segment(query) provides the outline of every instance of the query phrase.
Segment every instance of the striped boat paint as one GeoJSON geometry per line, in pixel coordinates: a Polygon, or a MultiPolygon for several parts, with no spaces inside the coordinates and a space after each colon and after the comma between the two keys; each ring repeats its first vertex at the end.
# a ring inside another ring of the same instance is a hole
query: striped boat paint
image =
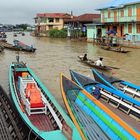
{"type": "MultiPolygon", "coordinates": [[[[101,128],[106,132],[105,128],[107,127],[111,129],[110,130],[108,134],[112,139],[116,138],[114,136],[116,136],[118,140],[119,139],[138,139],[140,138],[140,134],[135,131],[123,121],[110,110],[102,104],[91,95],[83,89],[80,87],[74,82],[65,77],[66,76],[61,75],[61,88],[62,94],[65,104],[72,119],[78,128],[79,131],[84,135],[82,132],[82,129],[81,131],[80,126],[76,120],[74,116],[74,115],[70,109],[70,107],[67,100],[65,91],[63,85],[63,78],[65,78],[68,82],[73,84],[77,87],[79,87],[80,91],[77,97],[76,101],[78,105],[80,105],[83,110],[94,119],[95,117],[103,121],[104,122],[104,126],[101,128]],[[112,131],[113,136],[111,137],[110,133],[111,134],[112,131]],[[109,119],[110,117],[111,121],[109,122],[108,118],[109,119]],[[102,110],[100,113],[99,109],[102,110]]],[[[71,90],[69,87],[68,90],[71,90]]]]}

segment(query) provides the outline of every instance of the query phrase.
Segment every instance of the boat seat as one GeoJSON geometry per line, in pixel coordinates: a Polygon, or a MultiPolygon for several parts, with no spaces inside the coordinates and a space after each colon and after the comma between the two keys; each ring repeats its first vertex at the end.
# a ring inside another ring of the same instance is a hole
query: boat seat
{"type": "Polygon", "coordinates": [[[38,90],[34,91],[31,91],[30,98],[29,96],[30,104],[31,109],[32,108],[45,107],[45,104],[44,104],[40,94],[38,90]]]}
{"type": "Polygon", "coordinates": [[[25,95],[27,99],[30,95],[30,91],[34,89],[36,89],[35,83],[27,83],[27,84],[25,91],[25,95]]]}
{"type": "Polygon", "coordinates": [[[46,115],[47,111],[46,113],[47,108],[46,107],[47,105],[44,101],[40,91],[36,88],[32,88],[34,89],[30,89],[28,92],[28,98],[26,98],[26,110],[29,116],[32,114],[38,114],[45,113],[46,115]]]}

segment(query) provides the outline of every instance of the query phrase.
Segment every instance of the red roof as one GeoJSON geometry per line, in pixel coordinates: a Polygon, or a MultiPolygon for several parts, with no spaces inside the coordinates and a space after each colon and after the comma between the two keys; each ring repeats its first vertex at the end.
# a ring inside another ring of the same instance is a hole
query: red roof
{"type": "Polygon", "coordinates": [[[71,15],[67,13],[39,13],[38,12],[37,17],[42,17],[55,18],[71,18],[71,15]]]}
{"type": "Polygon", "coordinates": [[[75,17],[72,19],[66,20],[69,21],[75,21],[86,22],[84,21],[89,22],[96,21],[100,19],[101,17],[101,15],[99,14],[85,14],[75,17]]]}

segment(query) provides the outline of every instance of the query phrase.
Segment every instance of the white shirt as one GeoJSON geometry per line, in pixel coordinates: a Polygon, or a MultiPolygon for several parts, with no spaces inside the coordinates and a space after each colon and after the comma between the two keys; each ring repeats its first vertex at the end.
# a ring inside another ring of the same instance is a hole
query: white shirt
{"type": "Polygon", "coordinates": [[[103,66],[103,64],[101,60],[97,60],[96,62],[95,60],[95,65],[99,66],[103,66]]]}

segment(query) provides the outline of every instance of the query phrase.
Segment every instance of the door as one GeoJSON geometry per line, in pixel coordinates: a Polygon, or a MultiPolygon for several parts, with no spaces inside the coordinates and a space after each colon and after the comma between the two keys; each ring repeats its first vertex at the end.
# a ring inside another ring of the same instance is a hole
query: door
{"type": "Polygon", "coordinates": [[[121,36],[125,35],[124,34],[124,24],[122,24],[121,27],[121,36]]]}
{"type": "Polygon", "coordinates": [[[117,22],[117,10],[114,10],[114,22],[117,22]]]}

